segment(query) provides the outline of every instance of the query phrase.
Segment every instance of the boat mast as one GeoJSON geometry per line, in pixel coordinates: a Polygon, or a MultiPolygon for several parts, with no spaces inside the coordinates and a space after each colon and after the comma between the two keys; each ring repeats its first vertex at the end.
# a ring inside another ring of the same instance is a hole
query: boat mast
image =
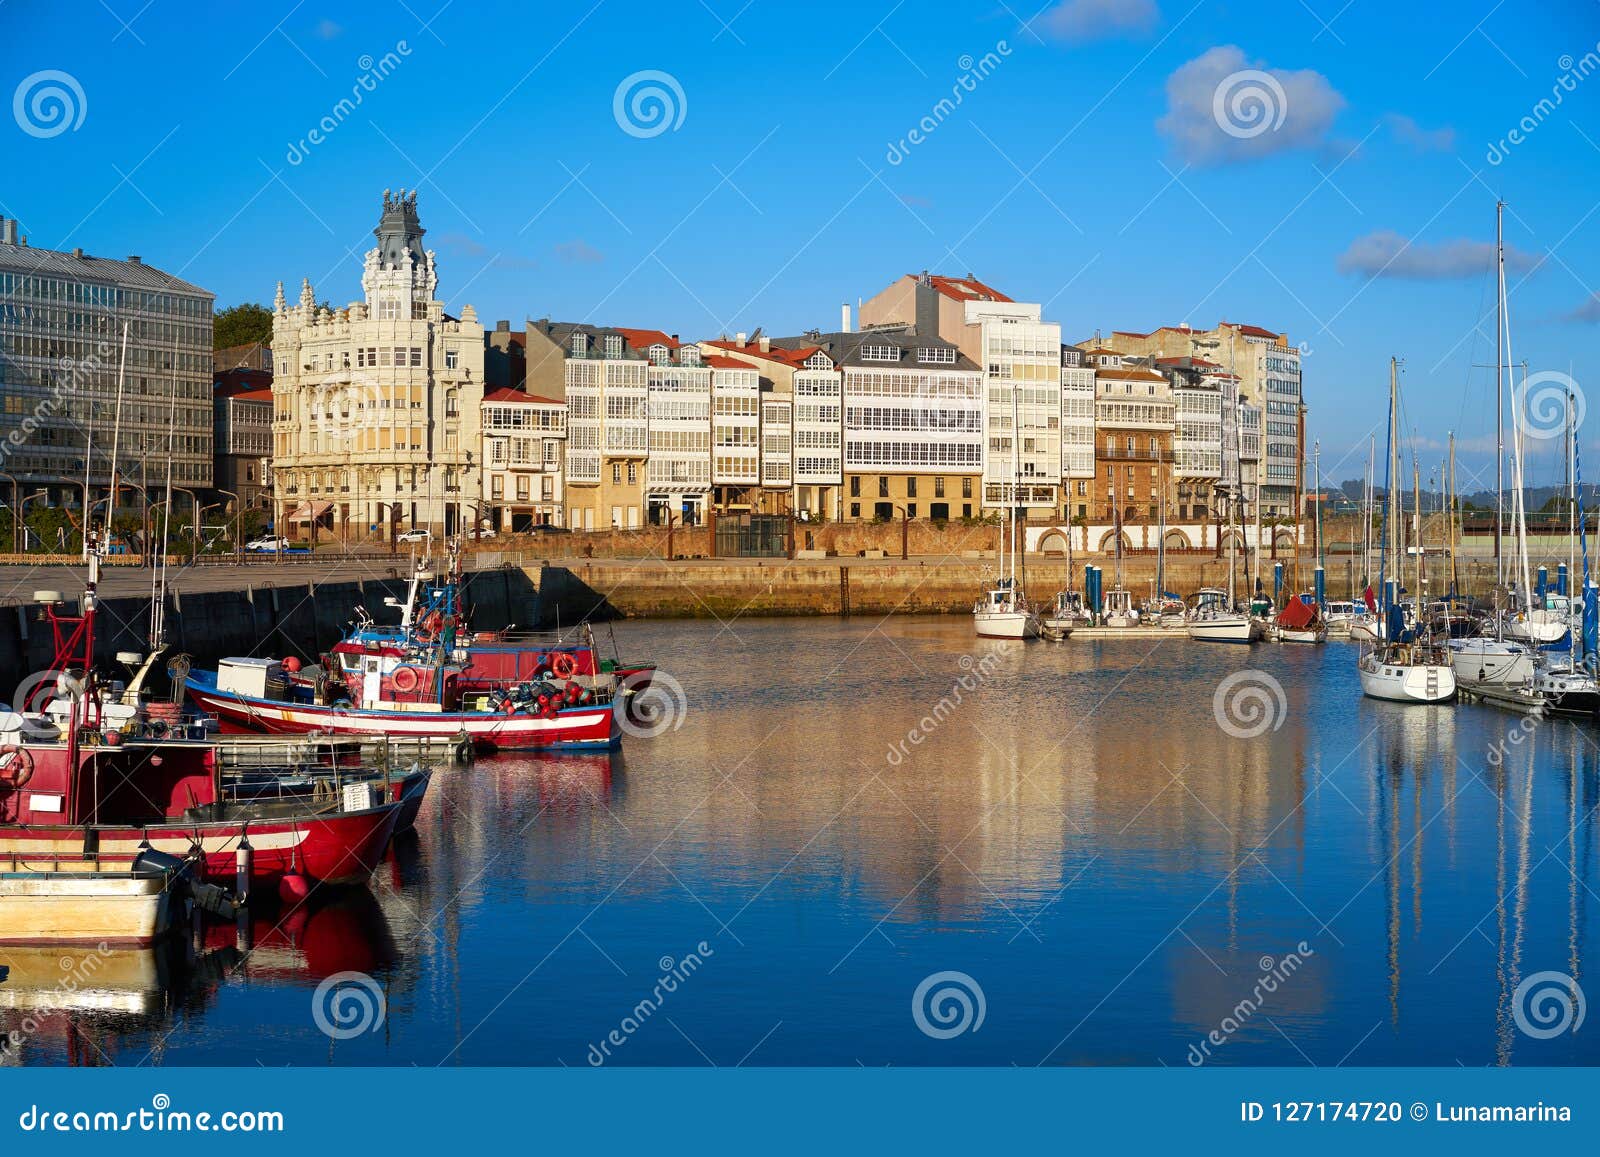
{"type": "Polygon", "coordinates": [[[1458,589],[1457,534],[1455,446],[1453,430],[1449,435],[1448,464],[1445,507],[1447,516],[1450,575],[1450,595],[1455,595],[1458,589]]]}
{"type": "Polygon", "coordinates": [[[1497,585],[1503,587],[1505,583],[1505,572],[1502,550],[1504,494],[1504,434],[1503,430],[1505,401],[1504,396],[1506,320],[1504,315],[1505,299],[1503,228],[1504,201],[1497,201],[1496,212],[1497,325],[1496,332],[1496,432],[1497,494],[1494,551],[1497,568],[1497,585]]]}

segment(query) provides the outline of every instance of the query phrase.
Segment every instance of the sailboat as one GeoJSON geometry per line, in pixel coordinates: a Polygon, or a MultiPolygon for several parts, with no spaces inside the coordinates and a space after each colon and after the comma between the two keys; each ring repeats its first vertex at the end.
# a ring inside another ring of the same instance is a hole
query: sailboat
{"type": "Polygon", "coordinates": [[[1016,390],[1013,386],[1012,409],[1013,476],[1011,496],[1002,530],[1000,548],[1001,573],[993,585],[987,588],[975,603],[973,608],[975,631],[981,637],[1016,639],[1032,639],[1041,637],[1042,627],[1038,614],[1029,604],[1018,580],[1016,555],[1018,540],[1016,493],[1018,477],[1017,452],[1016,390]],[[1007,547],[1007,529],[1009,529],[1009,551],[1007,547]]]}
{"type": "Polygon", "coordinates": [[[1243,644],[1255,642],[1262,637],[1263,625],[1259,619],[1237,611],[1234,588],[1235,552],[1237,540],[1233,533],[1234,496],[1229,495],[1229,555],[1228,584],[1226,592],[1213,588],[1203,588],[1196,596],[1185,629],[1189,639],[1197,641],[1243,644]]]}
{"type": "MultiPolygon", "coordinates": [[[[1574,644],[1563,654],[1541,654],[1537,656],[1532,688],[1540,696],[1547,710],[1562,714],[1594,717],[1600,713],[1600,691],[1594,673],[1584,664],[1583,623],[1581,609],[1577,620],[1566,623],[1574,644]]],[[[1568,463],[1568,474],[1571,491],[1569,503],[1569,554],[1568,573],[1573,574],[1572,543],[1577,534],[1574,522],[1577,498],[1577,438],[1573,410],[1573,396],[1569,390],[1566,398],[1568,463]]],[[[1577,600],[1564,599],[1563,613],[1570,617],[1577,600]]],[[[1585,550],[1584,591],[1588,589],[1587,559],[1585,550]]],[[[1524,405],[1526,401],[1526,372],[1524,378],[1524,405]]]]}
{"type": "MultiPolygon", "coordinates": [[[[1364,696],[1383,700],[1410,703],[1435,703],[1448,701],[1456,694],[1456,681],[1446,650],[1425,637],[1420,605],[1422,542],[1418,534],[1417,614],[1415,627],[1407,631],[1398,599],[1399,580],[1386,580],[1380,565],[1386,638],[1380,643],[1363,643],[1358,660],[1358,674],[1364,696]]],[[[1391,358],[1389,452],[1386,464],[1386,484],[1389,512],[1384,521],[1389,540],[1382,558],[1394,557],[1399,568],[1399,536],[1400,504],[1398,487],[1393,484],[1399,472],[1396,439],[1398,416],[1397,360],[1391,358]]]]}
{"type": "MultiPolygon", "coordinates": [[[[1453,639],[1448,642],[1453,669],[1462,688],[1495,700],[1521,706],[1538,706],[1538,700],[1529,692],[1534,676],[1534,647],[1516,638],[1506,638],[1510,632],[1504,615],[1495,613],[1491,632],[1473,638],[1453,639]]],[[[1503,462],[1504,385],[1506,376],[1505,345],[1507,334],[1503,236],[1503,204],[1498,204],[1496,236],[1497,276],[1497,341],[1496,345],[1497,459],[1503,462]]],[[[1495,551],[1497,567],[1496,598],[1505,590],[1505,566],[1502,553],[1504,493],[1503,465],[1497,473],[1496,532],[1495,551]]],[[[1518,501],[1514,509],[1518,555],[1524,576],[1527,572],[1526,530],[1520,498],[1521,485],[1519,464],[1518,501]]],[[[1520,464],[1521,437],[1515,437],[1513,449],[1520,464]]],[[[1514,414],[1514,430],[1521,429],[1514,414]]]]}

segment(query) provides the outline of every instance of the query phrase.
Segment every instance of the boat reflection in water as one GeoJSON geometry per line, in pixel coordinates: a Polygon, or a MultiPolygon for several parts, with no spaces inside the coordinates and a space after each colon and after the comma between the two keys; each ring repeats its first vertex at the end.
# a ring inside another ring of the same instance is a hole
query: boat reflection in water
{"type": "Polygon", "coordinates": [[[101,1065],[160,1062],[175,1031],[201,1025],[217,1004],[221,989],[243,983],[308,984],[347,970],[382,976],[399,960],[384,912],[372,892],[364,888],[339,889],[324,903],[308,903],[283,911],[260,911],[235,923],[206,921],[145,948],[81,946],[0,946],[0,1065],[35,1064],[101,1065]]]}

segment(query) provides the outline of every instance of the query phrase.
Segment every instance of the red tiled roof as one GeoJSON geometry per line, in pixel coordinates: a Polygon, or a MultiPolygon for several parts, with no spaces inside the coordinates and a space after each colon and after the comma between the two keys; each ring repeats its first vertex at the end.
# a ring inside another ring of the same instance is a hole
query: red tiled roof
{"type": "Polygon", "coordinates": [[[763,351],[757,343],[749,342],[742,345],[734,341],[716,340],[704,342],[704,344],[742,354],[746,356],[768,360],[796,368],[801,368],[806,360],[821,347],[809,346],[798,350],[794,349],[773,347],[763,351]]]}
{"type": "Polygon", "coordinates": [[[678,349],[681,343],[662,331],[650,329],[636,329],[617,327],[617,331],[624,336],[630,346],[642,350],[656,344],[661,344],[670,349],[678,349]]]}
{"type": "Polygon", "coordinates": [[[485,394],[483,401],[487,403],[521,403],[555,405],[564,405],[564,401],[530,394],[524,391],[511,388],[500,388],[485,394]]]}
{"type": "Polygon", "coordinates": [[[270,388],[265,388],[239,392],[231,396],[235,399],[248,401],[271,402],[274,394],[270,388]]]}
{"type": "MultiPolygon", "coordinates": [[[[755,368],[748,363],[741,360],[720,355],[706,355],[703,359],[704,364],[713,368],[753,370],[755,368]]],[[[729,343],[707,343],[721,345],[728,349],[729,343]]]]}
{"type": "Polygon", "coordinates": [[[946,276],[930,275],[929,281],[933,288],[943,295],[957,301],[986,300],[1008,303],[1014,301],[1010,297],[974,278],[959,278],[946,276]]]}
{"type": "Polygon", "coordinates": [[[1277,339],[1282,335],[1274,331],[1250,325],[1235,323],[1221,322],[1221,326],[1234,329],[1244,335],[1249,336],[1277,339]]]}

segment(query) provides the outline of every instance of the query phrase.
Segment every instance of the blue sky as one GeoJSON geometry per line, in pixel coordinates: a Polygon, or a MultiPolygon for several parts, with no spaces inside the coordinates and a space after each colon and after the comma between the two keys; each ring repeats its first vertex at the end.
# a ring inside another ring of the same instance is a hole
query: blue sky
{"type": "MultiPolygon", "coordinates": [[[[1543,4],[1089,0],[1053,4],[714,0],[667,5],[608,0],[518,6],[435,1],[215,5],[204,20],[174,0],[66,4],[13,0],[0,7],[0,95],[13,94],[13,118],[0,118],[0,206],[38,245],[142,257],[215,291],[219,304],[270,299],[276,282],[311,277],[319,297],[350,301],[384,187],[415,188],[450,308],[473,303],[484,321],[546,316],[664,329],[690,338],[764,327],[773,334],[836,324],[840,307],[913,270],[973,273],[1020,299],[1043,301],[1068,336],[1224,318],[1281,329],[1307,348],[1305,393],[1331,474],[1356,476],[1368,429],[1381,420],[1389,355],[1405,357],[1406,413],[1426,465],[1455,429],[1466,473],[1489,464],[1493,348],[1491,242],[1496,195],[1507,199],[1515,354],[1537,372],[1570,372],[1581,390],[1600,373],[1600,72],[1573,80],[1600,49],[1600,5],[1584,0],[1543,4]],[[642,86],[667,93],[669,123],[630,117],[627,95],[642,86]],[[68,92],[70,128],[28,100],[50,86],[68,92]]],[[[1554,477],[1548,460],[1531,468],[1530,483],[1554,477]]]]}

